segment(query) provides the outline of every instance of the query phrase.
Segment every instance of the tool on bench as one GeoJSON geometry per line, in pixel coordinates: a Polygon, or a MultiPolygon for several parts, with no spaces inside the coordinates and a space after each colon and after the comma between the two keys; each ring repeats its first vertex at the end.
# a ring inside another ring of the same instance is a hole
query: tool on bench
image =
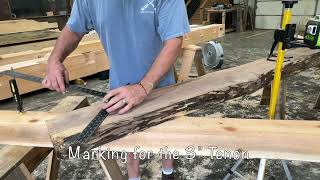
{"type": "Polygon", "coordinates": [[[320,48],[320,15],[319,15],[314,18],[315,19],[310,19],[307,24],[306,27],[306,29],[304,37],[304,43],[312,47],[316,48],[320,48]]]}
{"type": "MultiPolygon", "coordinates": [[[[274,55],[273,52],[279,43],[282,43],[282,50],[289,49],[295,47],[305,47],[305,45],[298,43],[297,42],[295,38],[296,26],[295,24],[287,24],[285,27],[285,29],[276,29],[274,35],[274,41],[268,57],[268,60],[272,60],[274,61],[276,59],[272,59],[273,57],[277,58],[277,55],[274,55]]],[[[284,59],[289,59],[293,57],[287,57],[284,59]]]]}
{"type": "MultiPolygon", "coordinates": [[[[312,49],[316,49],[320,48],[320,20],[318,15],[314,20],[309,20],[306,26],[306,29],[304,33],[304,37],[305,38],[301,39],[295,37],[297,26],[296,24],[285,24],[282,29],[279,29],[275,30],[274,37],[274,42],[271,49],[269,54],[268,59],[269,60],[275,61],[277,57],[277,55],[274,55],[273,52],[278,44],[282,42],[282,50],[283,50],[300,47],[307,47],[312,49]]],[[[285,57],[286,61],[287,60],[294,57],[285,57]]],[[[294,2],[296,1],[292,1],[290,2],[294,2]]]]}
{"type": "MultiPolygon", "coordinates": [[[[70,145],[71,146],[77,146],[88,141],[88,140],[92,135],[93,133],[97,131],[97,130],[105,119],[109,114],[106,110],[102,109],[93,119],[83,130],[81,133],[74,137],[66,140],[66,144],[70,145]]],[[[0,72],[0,77],[1,75],[5,75],[13,77],[14,78],[9,81],[11,90],[15,101],[16,102],[18,111],[21,112],[23,111],[23,105],[21,97],[19,93],[18,84],[17,86],[16,78],[18,78],[38,83],[42,83],[43,79],[43,78],[38,77],[16,72],[12,69],[10,70],[12,71],[5,71],[1,73],[0,72]]],[[[77,91],[103,98],[104,97],[106,96],[106,93],[94,90],[89,89],[78,85],[68,85],[70,86],[66,89],[68,90],[77,91]]]]}

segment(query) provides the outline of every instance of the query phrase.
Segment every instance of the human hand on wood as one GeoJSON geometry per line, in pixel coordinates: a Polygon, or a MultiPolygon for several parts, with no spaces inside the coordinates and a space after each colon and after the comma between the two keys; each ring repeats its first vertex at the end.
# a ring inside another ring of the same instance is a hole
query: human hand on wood
{"type": "Polygon", "coordinates": [[[47,73],[42,83],[44,87],[48,88],[49,89],[64,93],[66,90],[66,88],[69,83],[69,76],[68,72],[64,66],[61,62],[54,62],[50,63],[50,61],[47,67],[47,73]]]}
{"type": "Polygon", "coordinates": [[[147,94],[143,87],[139,84],[134,84],[136,85],[130,85],[118,88],[111,91],[107,94],[103,100],[104,104],[103,109],[106,109],[109,113],[118,111],[116,112],[119,114],[123,114],[127,112],[135,106],[141,104],[147,96],[147,94]]]}

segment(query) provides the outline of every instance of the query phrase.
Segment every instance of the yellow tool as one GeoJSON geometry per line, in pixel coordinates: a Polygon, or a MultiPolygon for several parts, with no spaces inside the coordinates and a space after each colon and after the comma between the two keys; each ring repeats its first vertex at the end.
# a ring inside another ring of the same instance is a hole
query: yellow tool
{"type": "MultiPolygon", "coordinates": [[[[278,45],[278,53],[275,69],[274,80],[273,80],[271,97],[270,101],[269,114],[269,118],[271,119],[275,119],[276,106],[277,104],[280,86],[281,81],[282,69],[285,57],[285,51],[284,42],[280,40],[279,44],[278,45]]],[[[299,2],[296,0],[286,0],[281,2],[284,4],[284,13],[281,28],[282,31],[285,31],[287,27],[291,20],[292,14],[292,9],[294,4],[299,2]]]]}

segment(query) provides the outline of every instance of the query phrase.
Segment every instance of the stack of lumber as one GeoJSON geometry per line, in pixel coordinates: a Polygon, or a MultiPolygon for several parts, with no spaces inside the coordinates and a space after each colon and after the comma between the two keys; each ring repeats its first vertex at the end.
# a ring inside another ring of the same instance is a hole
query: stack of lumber
{"type": "Polygon", "coordinates": [[[57,23],[39,22],[32,20],[27,20],[21,19],[23,20],[18,20],[0,21],[0,47],[3,46],[13,45],[18,44],[30,42],[40,41],[44,40],[55,39],[59,36],[59,32],[50,30],[52,29],[56,29],[57,27],[57,23]]]}
{"type": "Polygon", "coordinates": [[[55,29],[58,27],[57,24],[58,23],[39,22],[38,21],[22,19],[23,20],[16,20],[0,21],[0,35],[6,34],[23,32],[34,31],[44,30],[51,29],[55,29]]]}
{"type": "Polygon", "coordinates": [[[53,40],[58,38],[59,36],[59,32],[51,30],[41,30],[37,31],[32,31],[16,33],[4,34],[0,35],[0,47],[3,47],[17,45],[27,43],[44,41],[49,40],[53,40]]]}
{"type": "MultiPolygon", "coordinates": [[[[88,41],[81,42],[77,49],[66,59],[64,63],[70,74],[70,80],[73,80],[95,74],[109,69],[108,61],[100,41],[98,40],[94,40],[88,41]]],[[[33,75],[40,77],[44,77],[46,68],[46,64],[48,56],[53,49],[52,47],[36,51],[21,52],[12,54],[0,55],[0,72],[14,68],[18,72],[33,75]]],[[[224,36],[224,25],[218,24],[214,24],[214,25],[195,27],[184,37],[183,48],[191,44],[198,44],[224,36]]],[[[19,79],[17,80],[21,94],[23,94],[37,90],[42,89],[41,85],[23,80],[19,79]]],[[[9,77],[4,77],[0,77],[0,91],[2,92],[0,95],[0,101],[11,97],[11,93],[8,84],[9,77]]]]}
{"type": "MultiPolygon", "coordinates": [[[[65,67],[69,70],[69,76],[70,80],[73,80],[92,75],[109,69],[109,65],[107,57],[103,50],[93,50],[90,52],[84,52],[79,54],[75,54],[68,57],[64,62],[65,67]]],[[[12,68],[16,70],[15,71],[43,78],[45,75],[47,64],[48,56],[44,56],[46,57],[24,61],[13,64],[6,65],[0,66],[0,72],[6,71],[12,68]]],[[[23,94],[37,90],[41,89],[43,88],[41,84],[36,83],[20,79],[17,79],[18,86],[21,94],[23,94]]],[[[0,79],[1,84],[0,87],[0,91],[2,92],[0,96],[0,100],[6,99],[12,97],[12,95],[8,83],[11,77],[6,76],[2,76],[0,79]]]]}
{"type": "MultiPolygon", "coordinates": [[[[244,65],[211,73],[191,81],[154,91],[145,102],[128,113],[123,115],[112,115],[107,118],[89,141],[81,145],[82,151],[103,145],[119,151],[126,150],[133,151],[135,146],[140,145],[145,150],[154,150],[158,148],[168,146],[172,149],[182,152],[186,146],[192,145],[204,147],[217,146],[221,150],[229,150],[248,151],[251,157],[317,161],[320,162],[320,151],[318,140],[320,138],[319,121],[283,121],[251,120],[237,122],[241,120],[233,119],[188,118],[184,117],[198,110],[206,110],[211,103],[223,101],[252,93],[263,87],[269,85],[273,78],[275,62],[262,59],[244,65]],[[172,124],[154,127],[168,121],[172,124]],[[140,131],[144,132],[135,134],[140,131]]],[[[84,128],[97,114],[101,109],[101,103],[68,113],[60,114],[41,112],[26,112],[21,116],[15,112],[5,111],[0,111],[2,115],[0,123],[0,144],[48,147],[54,147],[62,155],[68,155],[69,144],[65,140],[79,134],[84,128]]],[[[286,62],[283,68],[283,78],[310,68],[320,66],[320,50],[312,50],[304,48],[290,50],[289,55],[294,57],[292,61],[286,62]]],[[[207,150],[201,155],[210,155],[207,150]]]]}

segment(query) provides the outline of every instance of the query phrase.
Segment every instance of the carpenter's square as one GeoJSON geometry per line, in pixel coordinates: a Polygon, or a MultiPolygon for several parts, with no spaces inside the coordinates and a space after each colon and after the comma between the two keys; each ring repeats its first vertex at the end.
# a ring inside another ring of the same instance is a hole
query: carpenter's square
{"type": "MultiPolygon", "coordinates": [[[[5,71],[1,73],[0,74],[1,75],[5,75],[9,76],[26,80],[38,83],[42,83],[43,79],[43,78],[38,77],[25,74],[18,72],[16,72],[12,70],[11,71],[7,70],[9,71],[5,71]]],[[[100,97],[102,97],[102,98],[106,96],[106,94],[107,93],[94,90],[89,89],[78,85],[69,85],[67,89],[69,91],[77,91],[92,95],[100,97]]]]}

